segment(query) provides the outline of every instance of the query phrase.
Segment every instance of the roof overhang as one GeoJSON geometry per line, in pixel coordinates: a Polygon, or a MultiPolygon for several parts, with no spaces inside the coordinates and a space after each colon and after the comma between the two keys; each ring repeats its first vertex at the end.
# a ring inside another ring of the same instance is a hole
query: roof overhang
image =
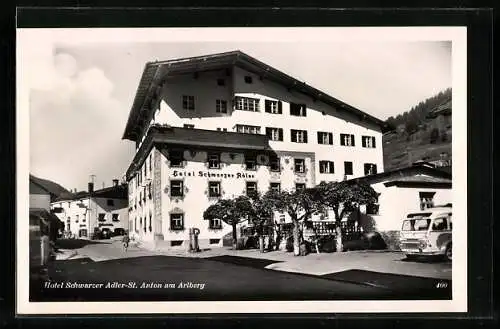
{"type": "Polygon", "coordinates": [[[264,79],[280,83],[290,90],[298,92],[308,96],[314,101],[320,101],[332,107],[332,114],[336,111],[344,111],[357,116],[359,120],[368,122],[380,127],[383,133],[389,129],[388,125],[383,121],[292,77],[250,56],[239,51],[233,51],[224,53],[173,60],[146,63],[143,73],[140,80],[122,139],[136,141],[138,137],[143,131],[146,120],[151,113],[151,102],[157,97],[158,89],[163,83],[167,76],[173,76],[213,70],[230,69],[234,67],[239,67],[257,75],[264,79]]]}
{"type": "Polygon", "coordinates": [[[149,128],[145,139],[136,153],[126,173],[127,181],[140,168],[152,149],[156,145],[165,145],[175,147],[189,147],[190,149],[215,150],[229,150],[234,152],[245,151],[273,152],[269,145],[269,139],[267,135],[247,134],[232,132],[217,131],[175,127],[158,125],[154,125],[149,128]]]}

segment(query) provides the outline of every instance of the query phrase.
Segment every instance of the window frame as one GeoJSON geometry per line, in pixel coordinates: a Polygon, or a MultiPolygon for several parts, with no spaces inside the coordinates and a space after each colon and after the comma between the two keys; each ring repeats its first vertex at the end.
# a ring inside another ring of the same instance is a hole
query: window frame
{"type": "Polygon", "coordinates": [[[370,136],[364,135],[362,137],[362,147],[367,148],[376,148],[376,139],[374,136],[370,136]]]}
{"type": "Polygon", "coordinates": [[[269,140],[272,141],[283,141],[283,128],[273,127],[267,127],[265,128],[266,132],[266,136],[268,136],[269,140]]]}
{"type": "Polygon", "coordinates": [[[307,130],[291,129],[291,142],[294,143],[298,143],[302,144],[304,143],[308,143],[308,137],[307,130]],[[299,137],[300,135],[300,139],[299,137]]]}
{"type": "Polygon", "coordinates": [[[220,169],[221,167],[221,154],[216,152],[209,152],[207,155],[207,164],[209,169],[220,169]],[[212,166],[211,164],[216,162],[216,166],[212,166]]]}
{"type": "Polygon", "coordinates": [[[355,147],[355,138],[354,134],[349,134],[341,133],[340,136],[340,145],[343,146],[351,147],[355,147]],[[350,137],[348,139],[344,138],[346,137],[350,137]],[[349,140],[348,141],[348,142],[345,141],[349,140]]]}
{"type": "Polygon", "coordinates": [[[180,231],[184,230],[184,213],[170,213],[169,220],[169,229],[172,231],[180,231]],[[180,225],[173,225],[174,221],[175,222],[178,221],[180,222],[180,225]],[[173,218],[176,217],[178,216],[181,218],[173,218]]]}
{"type": "Polygon", "coordinates": [[[235,110],[239,110],[251,112],[260,112],[260,103],[258,98],[254,98],[237,96],[236,98],[235,96],[235,110]]]}
{"type": "Polygon", "coordinates": [[[240,124],[236,124],[236,132],[246,134],[260,134],[261,128],[260,126],[248,125],[240,124]]]}
{"type": "Polygon", "coordinates": [[[195,111],[195,99],[194,95],[182,95],[182,106],[183,110],[191,111],[195,111]]]}
{"type": "Polygon", "coordinates": [[[170,197],[173,198],[180,198],[184,197],[184,181],[182,180],[170,180],[170,197]],[[176,187],[176,192],[178,188],[179,190],[177,191],[179,192],[174,195],[174,182],[175,184],[180,183],[180,186],[176,187]]]}
{"type": "Polygon", "coordinates": [[[226,114],[228,113],[227,104],[227,100],[220,99],[216,99],[216,113],[221,113],[226,114]]]}
{"type": "Polygon", "coordinates": [[[293,116],[302,117],[306,117],[307,115],[307,108],[306,104],[302,103],[298,103],[290,102],[290,115],[293,116]],[[298,112],[296,112],[294,111],[298,109],[298,112]]]}
{"type": "Polygon", "coordinates": [[[364,163],[364,176],[371,175],[377,174],[377,165],[373,163],[364,163]],[[375,170],[370,170],[372,168],[375,170]],[[370,167],[367,167],[368,166],[370,167]]]}
{"type": "Polygon", "coordinates": [[[282,114],[282,102],[277,100],[273,100],[268,99],[264,100],[264,105],[265,111],[266,113],[275,114],[282,114]]]}
{"type": "Polygon", "coordinates": [[[322,131],[318,131],[317,134],[318,144],[321,145],[333,145],[333,133],[329,132],[322,131]],[[326,138],[326,143],[325,140],[325,136],[326,138]]]}
{"type": "Polygon", "coordinates": [[[305,163],[305,159],[303,158],[294,158],[294,173],[305,173],[305,167],[306,167],[305,163]],[[297,170],[298,162],[299,160],[301,163],[301,170],[297,170]]]}
{"type": "Polygon", "coordinates": [[[344,175],[354,175],[354,166],[352,161],[344,161],[344,175]],[[348,164],[350,167],[350,173],[347,172],[348,164]]]}
{"type": "Polygon", "coordinates": [[[281,160],[279,156],[271,156],[269,160],[270,170],[272,172],[281,172],[281,160]],[[273,169],[273,163],[277,165],[277,168],[273,169]]]}
{"type": "Polygon", "coordinates": [[[253,192],[254,193],[258,192],[258,186],[256,181],[246,181],[245,184],[245,192],[246,196],[251,197],[251,193],[249,193],[249,186],[251,185],[255,186],[255,188],[253,192]]]}
{"type": "Polygon", "coordinates": [[[335,172],[335,170],[334,161],[326,160],[320,160],[319,163],[319,172],[322,174],[334,174],[335,172]],[[326,167],[322,167],[325,165],[326,165],[326,167]]]}
{"type": "Polygon", "coordinates": [[[303,189],[307,188],[306,187],[306,184],[304,183],[295,183],[295,190],[297,191],[303,189]],[[298,187],[301,186],[300,188],[298,187]]]}
{"type": "Polygon", "coordinates": [[[272,191],[276,191],[274,192],[280,193],[281,191],[281,183],[279,182],[270,182],[269,190],[272,191]],[[272,185],[277,186],[277,190],[272,187],[274,186],[272,185]]]}
{"type": "Polygon", "coordinates": [[[208,228],[214,230],[218,229],[222,229],[223,228],[222,224],[222,220],[218,218],[211,218],[210,220],[209,218],[208,228]],[[216,226],[215,223],[218,223],[216,226]]]}
{"type": "Polygon", "coordinates": [[[257,156],[254,154],[244,154],[244,158],[245,170],[252,171],[256,171],[257,169],[257,156]],[[249,163],[253,163],[253,167],[249,167],[248,165],[249,163]]]}
{"type": "Polygon", "coordinates": [[[112,213],[112,222],[120,222],[119,215],[118,213],[112,213]]]}
{"type": "Polygon", "coordinates": [[[175,150],[170,150],[168,154],[169,158],[169,167],[172,168],[183,168],[185,159],[184,156],[184,150],[177,150],[173,149],[175,150]],[[178,165],[174,165],[172,164],[172,160],[176,158],[179,158],[180,160],[180,164],[178,165]],[[174,156],[174,154],[178,155],[178,157],[176,156],[174,156]]]}
{"type": "Polygon", "coordinates": [[[209,181],[208,184],[208,194],[209,198],[218,198],[222,196],[222,194],[221,181],[209,181]],[[212,194],[213,189],[211,188],[214,186],[216,186],[218,191],[217,194],[212,194]]]}

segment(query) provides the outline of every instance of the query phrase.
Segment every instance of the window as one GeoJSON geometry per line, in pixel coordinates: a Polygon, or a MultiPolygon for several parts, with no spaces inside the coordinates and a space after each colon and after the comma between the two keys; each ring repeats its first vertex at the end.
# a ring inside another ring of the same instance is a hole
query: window
{"type": "Polygon", "coordinates": [[[236,101],[236,110],[252,111],[256,112],[259,111],[259,99],[250,98],[242,97],[236,97],[235,101],[236,101]]]}
{"type": "Polygon", "coordinates": [[[183,181],[179,180],[172,180],[170,183],[170,193],[171,197],[182,197],[183,195],[183,181]]]}
{"type": "Polygon", "coordinates": [[[366,207],[366,214],[369,215],[379,215],[379,204],[375,203],[369,203],[366,207]]]}
{"type": "Polygon", "coordinates": [[[184,124],[183,127],[189,129],[194,129],[195,126],[192,124],[184,124]]]}
{"type": "Polygon", "coordinates": [[[355,146],[355,142],[354,135],[352,134],[340,134],[340,142],[342,146],[355,146]]]}
{"type": "Polygon", "coordinates": [[[99,213],[98,216],[98,221],[103,222],[106,220],[105,217],[105,213],[99,213]]]}
{"type": "Polygon", "coordinates": [[[283,130],[282,128],[278,128],[266,127],[266,134],[270,140],[275,141],[283,141],[283,130]]]}
{"type": "Polygon", "coordinates": [[[334,172],[334,162],[332,161],[319,161],[319,169],[320,173],[329,174],[333,174],[334,172]]]}
{"type": "Polygon", "coordinates": [[[251,196],[255,194],[257,191],[257,182],[246,182],[246,194],[247,196],[251,196]]]}
{"type": "Polygon", "coordinates": [[[218,79],[217,80],[217,85],[220,86],[225,86],[225,79],[220,78],[218,79]]]}
{"type": "Polygon", "coordinates": [[[282,114],[282,103],[281,101],[265,100],[265,112],[275,114],[282,114]]]}
{"type": "Polygon", "coordinates": [[[222,227],[222,223],[220,219],[214,218],[209,220],[209,229],[221,229],[222,227]]]}
{"type": "Polygon", "coordinates": [[[218,244],[220,243],[220,239],[209,239],[209,243],[212,244],[218,244]]]}
{"type": "Polygon", "coordinates": [[[304,173],[305,171],[305,160],[303,159],[294,159],[294,171],[297,173],[304,173]]]}
{"type": "Polygon", "coordinates": [[[150,154],[149,159],[149,170],[151,173],[152,169],[152,154],[150,154]]]}
{"type": "Polygon", "coordinates": [[[236,131],[239,133],[256,134],[260,134],[260,127],[256,126],[246,125],[238,125],[240,124],[236,125],[236,131]]]}
{"type": "Polygon", "coordinates": [[[280,183],[270,183],[270,190],[278,193],[280,192],[280,183]]]}
{"type": "Polygon", "coordinates": [[[107,199],[107,206],[114,206],[114,200],[112,199],[107,199]]]}
{"type": "Polygon", "coordinates": [[[217,131],[222,131],[226,132],[227,130],[227,128],[217,128],[217,131]]]}
{"type": "Polygon", "coordinates": [[[169,153],[170,167],[183,167],[184,161],[184,152],[179,150],[171,150],[169,153]]]}
{"type": "Polygon", "coordinates": [[[151,233],[152,231],[152,214],[149,214],[149,224],[148,228],[151,233]]]}
{"type": "Polygon", "coordinates": [[[254,81],[253,80],[251,76],[245,76],[244,79],[245,83],[250,84],[254,81]]]}
{"type": "Polygon", "coordinates": [[[216,102],[216,112],[219,113],[227,113],[227,102],[228,101],[224,100],[217,99],[216,102]]]}
{"type": "Polygon", "coordinates": [[[209,153],[208,156],[208,165],[209,169],[219,169],[220,167],[220,154],[218,153],[209,153]]]}
{"type": "Polygon", "coordinates": [[[290,103],[290,115],[295,116],[301,116],[305,117],[306,115],[306,105],[304,104],[290,103]]]}
{"type": "Polygon", "coordinates": [[[345,162],[344,163],[344,174],[347,175],[353,175],[353,163],[348,161],[347,161],[345,162]]]}
{"type": "Polygon", "coordinates": [[[183,230],[184,228],[184,215],[182,214],[170,214],[170,229],[173,230],[183,230]]]}
{"type": "Polygon", "coordinates": [[[220,197],[221,195],[221,183],[219,182],[209,182],[209,197],[220,197]]]}
{"type": "Polygon", "coordinates": [[[318,132],[317,134],[318,144],[332,145],[333,143],[333,133],[325,132],[318,132]]]}
{"type": "Polygon", "coordinates": [[[246,170],[255,170],[257,169],[256,162],[256,156],[252,154],[246,154],[245,157],[245,164],[246,170]]]}
{"type": "Polygon", "coordinates": [[[272,156],[270,159],[270,170],[275,172],[279,172],[281,168],[280,167],[280,158],[276,156],[272,156]]]}
{"type": "Polygon", "coordinates": [[[79,215],[76,215],[75,222],[78,223],[79,221],[79,215]]]}
{"type": "Polygon", "coordinates": [[[285,223],[286,218],[285,214],[280,214],[279,217],[279,222],[283,224],[284,223],[285,223]]]}
{"type": "Polygon", "coordinates": [[[376,174],[377,172],[377,168],[376,164],[366,163],[364,165],[364,175],[369,175],[376,174]]]}
{"type": "Polygon", "coordinates": [[[362,136],[362,147],[369,148],[375,148],[376,146],[375,137],[369,136],[362,136]]]}
{"type": "Polygon", "coordinates": [[[183,242],[183,240],[174,240],[170,241],[170,246],[174,247],[177,246],[182,246],[183,242]]]}
{"type": "Polygon", "coordinates": [[[431,226],[432,231],[441,231],[446,230],[448,229],[447,220],[446,218],[437,218],[433,220],[432,227],[431,226]]]}
{"type": "Polygon", "coordinates": [[[292,129],[291,132],[291,141],[297,143],[307,143],[307,131],[303,130],[296,130],[292,129]]]}
{"type": "Polygon", "coordinates": [[[423,210],[434,207],[434,203],[433,199],[435,194],[435,192],[419,192],[420,202],[420,209],[423,210]]]}
{"type": "Polygon", "coordinates": [[[295,186],[296,190],[301,190],[306,188],[306,184],[304,183],[296,183],[295,186]]]}
{"type": "Polygon", "coordinates": [[[195,109],[194,96],[183,95],[182,98],[182,103],[183,109],[188,110],[193,110],[195,109]]]}
{"type": "Polygon", "coordinates": [[[119,220],[119,214],[112,214],[112,221],[114,222],[118,222],[119,220]]]}

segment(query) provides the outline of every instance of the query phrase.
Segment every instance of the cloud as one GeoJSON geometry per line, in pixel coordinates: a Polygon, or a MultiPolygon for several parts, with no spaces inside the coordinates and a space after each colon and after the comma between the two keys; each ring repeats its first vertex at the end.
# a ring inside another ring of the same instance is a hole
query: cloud
{"type": "Polygon", "coordinates": [[[53,53],[52,57],[47,57],[40,70],[46,73],[49,78],[45,84],[36,83],[32,89],[30,103],[30,149],[32,172],[45,178],[52,179],[69,188],[85,189],[89,174],[96,174],[98,182],[105,181],[107,187],[113,178],[121,178],[131,156],[129,143],[120,143],[123,126],[128,113],[120,102],[112,96],[114,86],[100,67],[80,68],[75,57],[66,53],[53,53]]]}

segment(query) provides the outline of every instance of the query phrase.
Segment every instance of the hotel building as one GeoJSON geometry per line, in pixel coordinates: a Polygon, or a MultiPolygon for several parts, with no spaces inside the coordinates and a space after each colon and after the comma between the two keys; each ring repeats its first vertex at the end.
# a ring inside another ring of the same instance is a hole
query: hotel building
{"type": "Polygon", "coordinates": [[[155,248],[186,247],[189,228],[194,227],[200,230],[199,240],[202,247],[222,245],[222,237],[231,231],[230,227],[218,221],[205,221],[202,216],[205,209],[220,198],[231,198],[257,190],[265,193],[268,189],[285,190],[314,186],[323,181],[335,181],[359,177],[383,171],[382,132],[384,122],[322,92],[239,51],[211,55],[146,63],[122,138],[134,142],[136,147],[135,155],[127,171],[130,232],[145,244],[155,248]]]}

